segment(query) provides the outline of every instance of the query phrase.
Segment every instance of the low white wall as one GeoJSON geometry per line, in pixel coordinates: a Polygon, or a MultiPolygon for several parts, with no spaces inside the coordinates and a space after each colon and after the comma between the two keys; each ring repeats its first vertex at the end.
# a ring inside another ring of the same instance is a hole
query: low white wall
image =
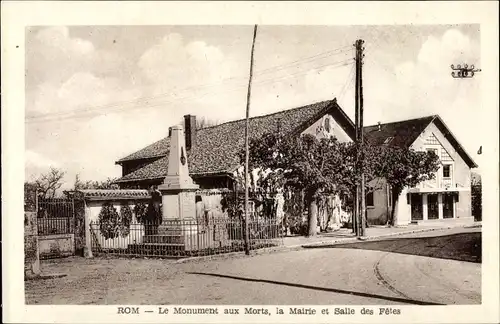
{"type": "Polygon", "coordinates": [[[396,226],[402,226],[407,225],[411,223],[411,206],[407,198],[408,188],[405,188],[400,195],[398,201],[397,209],[397,213],[396,226]]]}
{"type": "Polygon", "coordinates": [[[227,191],[220,190],[216,189],[209,190],[200,190],[196,192],[196,196],[200,196],[202,200],[205,212],[208,212],[209,216],[213,218],[228,217],[227,212],[223,212],[222,208],[222,204],[221,202],[225,195],[227,191]]]}
{"type": "Polygon", "coordinates": [[[89,224],[94,224],[99,222],[99,214],[103,205],[107,202],[111,202],[119,214],[122,205],[128,205],[133,214],[129,234],[125,236],[121,236],[111,239],[107,239],[101,234],[98,226],[94,225],[91,226],[95,237],[90,237],[90,241],[86,242],[95,242],[96,238],[101,248],[116,248],[125,249],[131,244],[139,244],[143,243],[143,237],[145,234],[144,226],[138,223],[134,212],[134,208],[138,200],[147,205],[149,199],[126,200],[128,199],[115,199],[111,200],[92,200],[86,201],[86,210],[85,214],[88,219],[89,224]]]}
{"type": "Polygon", "coordinates": [[[61,257],[74,255],[75,251],[74,240],[74,234],[58,234],[56,235],[43,235],[38,237],[40,258],[61,257]]]}

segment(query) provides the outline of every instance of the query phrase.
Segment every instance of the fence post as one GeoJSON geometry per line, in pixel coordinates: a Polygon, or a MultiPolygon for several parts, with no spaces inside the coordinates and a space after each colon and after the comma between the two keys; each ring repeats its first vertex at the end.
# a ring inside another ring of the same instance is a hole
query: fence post
{"type": "Polygon", "coordinates": [[[89,258],[93,258],[92,248],[91,244],[92,244],[91,234],[90,231],[92,230],[91,227],[89,211],[91,211],[87,207],[86,201],[85,198],[83,201],[84,205],[84,218],[85,238],[84,257],[89,258]]]}
{"type": "Polygon", "coordinates": [[[37,197],[38,193],[36,189],[28,188],[25,184],[24,195],[25,193],[24,200],[24,279],[34,278],[39,276],[41,272],[40,266],[39,251],[37,219],[38,211],[38,202],[37,197]]]}

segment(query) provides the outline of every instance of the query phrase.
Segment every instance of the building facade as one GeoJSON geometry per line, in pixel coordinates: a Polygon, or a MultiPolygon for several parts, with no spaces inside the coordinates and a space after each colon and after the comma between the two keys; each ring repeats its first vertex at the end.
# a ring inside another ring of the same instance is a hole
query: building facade
{"type": "MultiPolygon", "coordinates": [[[[440,157],[441,165],[434,180],[427,181],[414,188],[405,188],[397,201],[397,225],[404,225],[432,220],[466,218],[471,217],[471,169],[477,166],[438,115],[426,117],[365,127],[364,131],[367,141],[372,145],[383,145],[410,148],[419,151],[433,151],[440,157]]],[[[196,116],[186,115],[184,128],[188,162],[190,167],[190,175],[201,189],[236,189],[237,181],[242,171],[240,156],[244,146],[245,119],[238,120],[196,130],[196,116]]],[[[254,117],[250,119],[250,139],[257,139],[267,132],[281,132],[287,136],[299,136],[306,133],[321,137],[335,137],[342,142],[354,141],[355,133],[354,124],[339,106],[335,100],[325,101],[268,115],[254,117]]],[[[145,189],[161,184],[167,173],[170,137],[168,136],[116,162],[122,166],[122,177],[116,181],[122,189],[145,189]]],[[[376,179],[372,185],[378,189],[366,196],[367,216],[368,224],[386,224],[393,206],[391,191],[384,179],[376,179]]]]}
{"type": "MultiPolygon", "coordinates": [[[[241,168],[240,155],[244,148],[244,141],[245,119],[237,120],[206,128],[196,129],[196,117],[191,115],[185,115],[184,129],[188,163],[190,167],[190,175],[201,189],[217,189],[224,188],[233,189],[237,181],[238,172],[241,168]]],[[[250,118],[249,124],[250,134],[250,140],[259,138],[268,132],[280,132],[287,136],[299,136],[305,133],[312,134],[320,138],[326,136],[334,136],[340,141],[352,141],[354,134],[354,124],[334,100],[320,102],[297,108],[282,111],[272,114],[250,118]]],[[[168,136],[116,162],[122,166],[122,177],[116,181],[122,189],[145,189],[162,183],[167,173],[170,136],[168,136]]]]}
{"type": "MultiPolygon", "coordinates": [[[[367,138],[376,144],[382,145],[406,146],[417,151],[432,151],[439,157],[440,166],[433,180],[426,181],[413,188],[405,188],[398,199],[397,210],[397,225],[404,225],[435,220],[456,219],[472,219],[471,206],[471,169],[477,166],[439,116],[436,115],[422,118],[366,127],[367,138]]],[[[385,224],[391,211],[393,202],[391,198],[390,189],[383,179],[378,179],[378,189],[367,197],[367,220],[373,224],[385,224]]]]}

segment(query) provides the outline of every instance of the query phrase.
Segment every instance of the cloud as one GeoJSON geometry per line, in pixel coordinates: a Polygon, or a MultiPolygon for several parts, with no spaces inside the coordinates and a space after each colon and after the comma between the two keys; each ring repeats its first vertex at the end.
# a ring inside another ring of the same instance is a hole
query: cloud
{"type": "Polygon", "coordinates": [[[152,133],[146,126],[156,117],[147,112],[133,116],[127,115],[128,119],[114,112],[127,108],[142,95],[142,88],[133,84],[117,72],[123,64],[123,59],[118,57],[116,53],[96,49],[91,42],[70,36],[67,27],[52,27],[37,31],[30,39],[27,56],[27,75],[26,110],[28,116],[46,114],[48,120],[31,122],[26,125],[27,173],[34,175],[46,171],[45,165],[57,161],[59,166],[66,171],[65,181],[71,185],[77,172],[85,179],[97,180],[119,175],[119,168],[114,165],[114,161],[128,150],[144,145],[154,140],[148,134],[152,133]],[[84,115],[90,110],[94,114],[105,114],[101,116],[84,115]]]}
{"type": "Polygon", "coordinates": [[[52,167],[58,168],[61,165],[59,163],[35,151],[31,150],[25,150],[25,176],[26,180],[33,180],[39,175],[47,171],[52,167]]]}
{"type": "Polygon", "coordinates": [[[391,70],[386,70],[379,68],[371,69],[366,76],[366,84],[376,85],[366,89],[368,99],[374,103],[379,101],[376,92],[382,93],[388,106],[400,107],[388,112],[384,111],[385,116],[388,120],[407,118],[409,114],[415,116],[438,113],[447,117],[458,108],[468,105],[478,105],[479,91],[479,79],[458,80],[451,77],[450,64],[479,63],[478,44],[457,30],[451,29],[440,36],[430,36],[422,43],[415,60],[407,61],[398,64],[391,70]]]}
{"type": "MultiPolygon", "coordinates": [[[[38,41],[46,46],[51,47],[55,50],[65,52],[68,56],[79,55],[84,55],[92,53],[95,49],[92,43],[88,41],[78,38],[70,38],[68,28],[64,26],[58,26],[56,27],[50,27],[43,29],[36,34],[36,38],[38,41]]],[[[46,53],[42,53],[43,56],[46,53]]]]}
{"type": "Polygon", "coordinates": [[[91,110],[95,112],[100,106],[102,109],[121,108],[115,103],[124,103],[140,97],[141,93],[140,89],[132,87],[120,81],[119,79],[110,77],[98,77],[88,72],[78,72],[72,75],[59,86],[49,82],[45,82],[39,85],[30,94],[32,98],[27,108],[27,112],[32,115],[45,114],[60,114],[86,111],[91,110]]]}
{"type": "MultiPolygon", "coordinates": [[[[180,34],[170,34],[147,50],[136,64],[134,75],[142,74],[144,78],[137,78],[139,84],[127,82],[123,75],[107,75],[98,69],[100,65],[105,70],[112,70],[117,64],[108,64],[116,54],[95,49],[92,43],[70,36],[67,27],[41,29],[32,40],[29,55],[32,66],[27,69],[33,86],[27,90],[27,115],[48,114],[53,120],[29,123],[26,128],[27,148],[58,162],[68,172],[65,180],[71,183],[77,172],[85,179],[96,180],[120,175],[120,168],[114,165],[114,161],[165,136],[169,126],[181,120],[184,111],[173,110],[166,97],[154,97],[147,100],[135,101],[146,94],[153,95],[186,87],[193,84],[212,83],[229,74],[224,54],[218,48],[199,41],[184,43],[180,34]],[[81,114],[90,109],[101,115],[83,118],[81,114]],[[35,53],[42,53],[40,61],[33,61],[35,53]],[[58,117],[71,117],[64,120],[58,117]],[[50,76],[49,71],[55,75],[50,76]]],[[[194,100],[193,113],[201,112],[207,107],[206,103],[194,100]]],[[[39,173],[39,167],[31,169],[39,173]]]]}
{"type": "Polygon", "coordinates": [[[70,37],[68,27],[50,27],[39,30],[28,29],[26,59],[27,83],[27,89],[30,90],[30,86],[46,82],[57,84],[63,81],[76,72],[84,69],[87,64],[95,54],[95,49],[92,43],[82,39],[70,37]]]}
{"type": "Polygon", "coordinates": [[[27,90],[29,92],[37,91],[35,88],[41,84],[49,84],[58,87],[74,74],[81,72],[88,72],[100,76],[108,76],[111,74],[119,74],[126,70],[126,63],[122,57],[108,50],[96,49],[93,43],[87,40],[75,37],[71,37],[68,27],[61,26],[59,27],[49,27],[38,30],[33,28],[28,29],[27,38],[26,64],[27,90]]]}
{"type": "MultiPolygon", "coordinates": [[[[180,34],[171,33],[153,43],[142,54],[132,59],[121,53],[99,49],[91,42],[72,36],[65,26],[38,30],[30,40],[27,57],[28,74],[27,103],[28,114],[49,113],[63,116],[94,107],[99,116],[58,120],[48,122],[27,124],[27,162],[32,170],[41,170],[52,160],[68,172],[65,180],[71,185],[77,172],[84,179],[98,180],[121,175],[121,169],[113,162],[167,135],[168,127],[182,120],[182,116],[187,113],[222,121],[243,118],[245,114],[249,50],[243,49],[237,59],[231,50],[198,40],[189,41],[180,34]]],[[[413,59],[394,65],[393,61],[383,66],[374,55],[367,55],[364,77],[365,105],[365,124],[439,113],[455,133],[460,133],[460,140],[468,148],[475,145],[475,136],[463,131],[477,116],[479,80],[458,80],[451,78],[449,65],[478,60],[477,43],[458,31],[450,30],[444,34],[430,37],[425,40],[413,59]],[[455,116],[458,109],[465,120],[460,122],[455,116]]],[[[335,97],[350,117],[354,115],[354,81],[350,74],[351,66],[311,68],[328,62],[312,62],[264,75],[256,74],[252,88],[251,117],[335,97]]],[[[297,59],[294,54],[272,65],[282,65],[297,59]]]]}
{"type": "Polygon", "coordinates": [[[378,116],[384,116],[384,121],[438,114],[442,117],[469,153],[474,156],[480,144],[477,128],[471,125],[480,123],[482,111],[481,95],[480,90],[481,75],[468,79],[456,79],[451,76],[451,64],[457,65],[465,63],[479,67],[480,57],[478,41],[473,40],[456,29],[449,29],[439,37],[433,36],[428,37],[421,47],[415,61],[407,61],[397,65],[393,71],[395,78],[385,75],[381,84],[391,91],[384,90],[385,96],[390,99],[391,105],[395,106],[399,104],[399,109],[386,110],[378,116]]]}
{"type": "Polygon", "coordinates": [[[197,85],[206,85],[213,84],[231,76],[233,64],[231,59],[225,56],[224,54],[218,47],[209,45],[201,41],[193,41],[186,44],[180,34],[174,33],[170,33],[159,42],[144,52],[138,61],[138,65],[144,75],[154,86],[153,92],[157,94],[160,93],[170,92],[197,85]]]}
{"type": "Polygon", "coordinates": [[[26,165],[30,167],[40,168],[44,168],[57,167],[59,166],[59,163],[36,152],[31,150],[26,150],[25,155],[26,165]]]}

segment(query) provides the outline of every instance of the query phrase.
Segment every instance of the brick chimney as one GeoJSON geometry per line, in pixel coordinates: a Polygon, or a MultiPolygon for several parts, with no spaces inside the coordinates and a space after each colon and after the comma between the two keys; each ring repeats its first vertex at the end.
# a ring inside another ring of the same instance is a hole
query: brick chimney
{"type": "Polygon", "coordinates": [[[186,150],[190,150],[194,142],[196,134],[196,116],[192,115],[185,115],[184,118],[184,126],[185,140],[186,150]]]}

